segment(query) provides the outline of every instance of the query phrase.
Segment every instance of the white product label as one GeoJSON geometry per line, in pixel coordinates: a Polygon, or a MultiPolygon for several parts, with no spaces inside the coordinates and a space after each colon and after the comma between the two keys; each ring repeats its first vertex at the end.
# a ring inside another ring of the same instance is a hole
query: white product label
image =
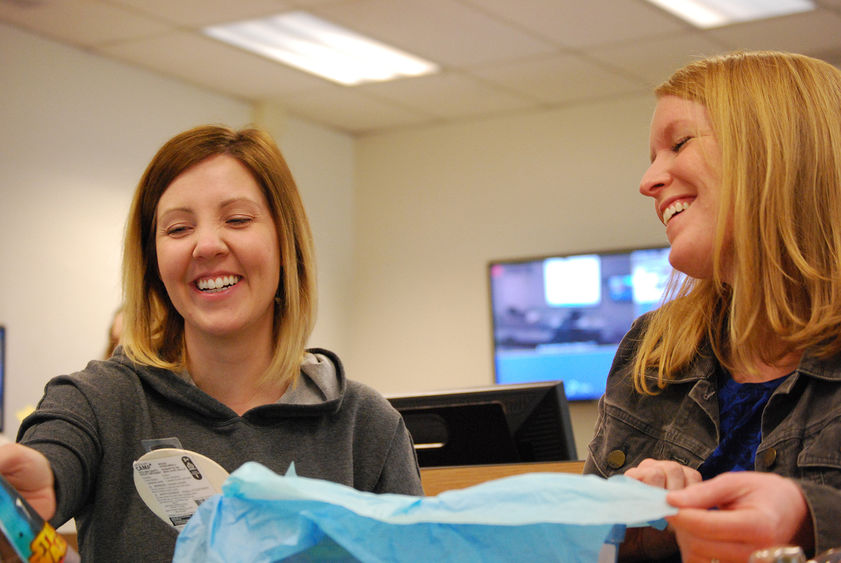
{"type": "Polygon", "coordinates": [[[180,531],[202,502],[218,492],[201,467],[202,461],[186,451],[179,455],[138,460],[133,463],[135,474],[142,479],[173,526],[180,531]]]}

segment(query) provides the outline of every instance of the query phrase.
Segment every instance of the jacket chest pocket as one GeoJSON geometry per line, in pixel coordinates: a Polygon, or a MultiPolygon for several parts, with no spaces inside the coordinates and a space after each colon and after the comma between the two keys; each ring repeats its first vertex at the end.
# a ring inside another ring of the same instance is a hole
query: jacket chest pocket
{"type": "Polygon", "coordinates": [[[608,409],[606,415],[607,423],[600,426],[590,445],[590,454],[600,473],[606,476],[623,473],[629,469],[638,465],[643,459],[650,458],[676,461],[681,464],[696,467],[701,463],[703,456],[700,450],[707,450],[691,438],[687,444],[686,434],[669,427],[659,427],[639,419],[620,409],[608,409]]]}
{"type": "MultiPolygon", "coordinates": [[[[833,420],[814,433],[808,431],[804,434],[802,450],[796,456],[797,471],[801,478],[837,488],[841,488],[841,417],[833,420]]],[[[772,466],[769,470],[775,470],[772,466]]]]}

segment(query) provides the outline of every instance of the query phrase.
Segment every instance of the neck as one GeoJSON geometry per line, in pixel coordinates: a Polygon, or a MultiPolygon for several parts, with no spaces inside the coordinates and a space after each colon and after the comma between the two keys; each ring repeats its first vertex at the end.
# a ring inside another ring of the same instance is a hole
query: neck
{"type": "Polygon", "coordinates": [[[187,353],[187,368],[195,384],[205,392],[241,415],[252,407],[277,401],[285,390],[285,386],[264,377],[271,363],[274,349],[270,331],[262,331],[258,334],[241,334],[234,336],[216,337],[192,334],[189,330],[185,330],[185,338],[187,353]]]}
{"type": "Polygon", "coordinates": [[[777,362],[773,364],[769,364],[759,361],[754,364],[755,372],[748,372],[745,370],[740,370],[732,374],[733,379],[739,383],[758,383],[770,381],[784,376],[794,371],[797,367],[802,357],[802,352],[792,352],[783,357],[777,362]]]}

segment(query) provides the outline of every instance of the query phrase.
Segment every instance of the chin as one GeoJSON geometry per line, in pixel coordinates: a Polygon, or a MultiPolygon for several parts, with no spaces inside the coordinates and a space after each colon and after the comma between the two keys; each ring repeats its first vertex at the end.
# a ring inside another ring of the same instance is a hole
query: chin
{"type": "Polygon", "coordinates": [[[669,258],[669,262],[674,269],[694,279],[713,279],[711,257],[701,261],[689,259],[685,256],[682,256],[673,249],[670,253],[669,258]]]}

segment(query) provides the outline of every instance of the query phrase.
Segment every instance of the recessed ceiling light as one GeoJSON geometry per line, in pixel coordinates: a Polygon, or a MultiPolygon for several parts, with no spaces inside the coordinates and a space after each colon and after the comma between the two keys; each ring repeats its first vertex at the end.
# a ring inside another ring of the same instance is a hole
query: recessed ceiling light
{"type": "Polygon", "coordinates": [[[438,65],[322,20],[306,12],[296,11],[261,19],[249,20],[203,28],[204,33],[214,38],[333,81],[346,85],[355,85],[367,82],[384,81],[438,72],[438,65]]]}
{"type": "Polygon", "coordinates": [[[734,23],[767,18],[812,10],[816,7],[811,0],[647,0],[662,8],[700,28],[709,28],[718,27],[734,23]]]}

